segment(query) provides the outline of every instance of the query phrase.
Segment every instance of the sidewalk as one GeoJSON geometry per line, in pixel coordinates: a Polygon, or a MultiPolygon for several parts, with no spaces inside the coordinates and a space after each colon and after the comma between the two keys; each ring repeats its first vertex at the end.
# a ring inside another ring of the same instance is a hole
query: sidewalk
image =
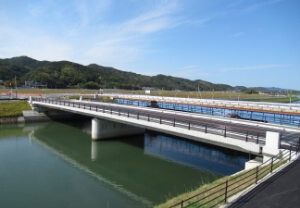
{"type": "Polygon", "coordinates": [[[260,184],[256,187],[227,206],[229,208],[277,208],[281,208],[285,207],[292,208],[300,207],[300,160],[299,158],[293,162],[289,165],[274,175],[270,178],[260,184]]]}

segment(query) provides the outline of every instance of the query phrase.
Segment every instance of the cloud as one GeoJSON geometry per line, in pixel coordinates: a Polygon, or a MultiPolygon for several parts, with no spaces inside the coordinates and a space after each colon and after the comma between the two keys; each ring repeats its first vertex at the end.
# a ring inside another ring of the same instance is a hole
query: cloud
{"type": "Polygon", "coordinates": [[[225,72],[232,71],[244,71],[261,70],[265,70],[269,69],[280,68],[285,66],[287,65],[279,65],[275,64],[271,64],[269,65],[264,65],[250,66],[238,67],[234,67],[224,68],[219,71],[225,72]]]}
{"type": "Polygon", "coordinates": [[[245,8],[244,12],[252,12],[266,6],[268,6],[284,1],[282,0],[270,0],[266,1],[259,1],[259,3],[252,4],[251,6],[245,8]]]}
{"type": "Polygon", "coordinates": [[[194,65],[188,65],[179,70],[173,75],[172,76],[185,78],[193,80],[196,78],[198,79],[200,77],[206,77],[210,75],[210,73],[204,72],[198,67],[200,66],[194,65]]]}
{"type": "Polygon", "coordinates": [[[233,37],[239,37],[244,35],[246,33],[242,32],[238,32],[234,34],[233,33],[233,37]]]}
{"type": "Polygon", "coordinates": [[[174,1],[175,2],[161,4],[152,10],[146,12],[134,18],[127,21],[120,25],[123,30],[121,30],[125,33],[134,33],[145,34],[159,31],[160,30],[171,28],[177,25],[177,24],[174,18],[172,18],[172,14],[177,11],[178,7],[176,1],[174,1]]]}

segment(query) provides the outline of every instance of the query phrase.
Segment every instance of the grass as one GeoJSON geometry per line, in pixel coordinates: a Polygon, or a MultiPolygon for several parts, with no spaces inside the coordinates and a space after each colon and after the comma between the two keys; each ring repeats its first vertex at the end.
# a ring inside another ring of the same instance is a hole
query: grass
{"type": "MultiPolygon", "coordinates": [[[[243,100],[261,102],[280,102],[289,103],[289,97],[287,96],[280,97],[272,95],[266,94],[249,94],[230,91],[216,91],[213,93],[210,91],[196,92],[198,91],[167,91],[155,90],[157,91],[152,90],[150,95],[157,96],[174,97],[191,98],[216,99],[239,100],[243,100]]],[[[66,93],[92,94],[99,92],[99,90],[75,89],[18,89],[18,95],[24,95],[29,94],[38,96],[43,94],[66,93]]],[[[130,94],[145,95],[145,90],[133,90],[111,89],[105,89],[104,92],[105,93],[130,94]]],[[[0,89],[0,93],[9,93],[11,89],[0,89]]],[[[298,101],[300,99],[294,96],[292,102],[298,101]]],[[[15,90],[12,92],[15,93],[15,90]]]]}
{"type": "MultiPolygon", "coordinates": [[[[262,102],[267,102],[282,103],[290,103],[290,98],[288,97],[282,97],[276,98],[277,97],[273,98],[263,98],[251,99],[253,100],[249,99],[249,101],[262,102]]],[[[296,97],[292,97],[291,101],[294,102],[296,102],[300,100],[300,98],[296,97]]],[[[246,99],[245,99],[246,101],[248,100],[246,99]]]]}
{"type": "MultiPolygon", "coordinates": [[[[227,194],[227,198],[228,198],[247,188],[266,176],[266,175],[270,173],[271,169],[271,164],[268,165],[261,166],[257,169],[255,168],[251,170],[242,172],[236,175],[228,177],[224,177],[213,182],[213,183],[202,186],[196,190],[185,193],[179,196],[169,200],[165,203],[157,206],[156,208],[163,208],[170,207],[176,204],[179,204],[174,207],[181,207],[180,202],[185,199],[193,198],[183,203],[183,207],[187,206],[192,208],[195,207],[212,207],[218,204],[225,204],[225,196],[226,182],[228,179],[227,194]]],[[[281,160],[273,164],[272,169],[274,170],[283,164],[287,162],[286,158],[285,160],[281,160]]]]}
{"type": "Polygon", "coordinates": [[[3,102],[1,103],[0,104],[0,117],[11,117],[20,116],[24,115],[22,113],[23,110],[31,110],[31,108],[28,102],[3,102]]]}

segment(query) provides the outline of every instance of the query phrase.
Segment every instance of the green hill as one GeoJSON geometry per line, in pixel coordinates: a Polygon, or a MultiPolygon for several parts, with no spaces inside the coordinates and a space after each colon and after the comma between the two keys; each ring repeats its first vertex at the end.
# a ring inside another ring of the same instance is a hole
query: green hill
{"type": "Polygon", "coordinates": [[[213,89],[217,91],[224,90],[234,90],[235,88],[231,86],[222,84],[215,84],[201,80],[195,80],[193,81],[186,79],[163,75],[147,76],[129,72],[122,71],[111,67],[106,67],[93,64],[86,66],[67,61],[52,62],[48,61],[40,61],[24,56],[7,59],[0,59],[0,80],[3,80],[7,87],[10,83],[14,84],[14,78],[17,76],[19,86],[24,85],[24,81],[36,81],[43,84],[47,84],[48,88],[75,88],[77,87],[93,89],[97,89],[101,87],[109,88],[130,89],[140,89],[143,87],[148,87],[169,90],[182,90],[193,91],[198,90],[198,84],[201,91],[210,91],[213,89]]]}

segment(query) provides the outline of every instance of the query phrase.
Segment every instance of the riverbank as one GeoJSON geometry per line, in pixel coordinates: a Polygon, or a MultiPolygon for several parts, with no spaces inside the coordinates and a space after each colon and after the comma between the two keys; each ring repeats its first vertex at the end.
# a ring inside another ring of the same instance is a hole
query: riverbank
{"type": "Polygon", "coordinates": [[[16,117],[23,116],[23,111],[26,110],[31,110],[31,107],[29,103],[25,101],[15,101],[13,102],[0,102],[0,116],[1,118],[6,117],[16,117]]]}
{"type": "Polygon", "coordinates": [[[0,102],[0,125],[5,124],[16,124],[23,123],[40,122],[54,120],[64,120],[87,119],[86,117],[78,114],[76,114],[54,110],[48,110],[44,112],[41,112],[33,111],[29,103],[25,101],[21,100],[17,101],[8,101],[0,102]]]}
{"type": "Polygon", "coordinates": [[[202,186],[195,190],[185,193],[173,198],[168,200],[164,203],[156,206],[156,208],[179,207],[187,207],[185,206],[194,207],[214,207],[217,205],[222,205],[226,204],[227,200],[233,200],[235,197],[249,188],[254,186],[257,184],[262,182],[266,176],[268,177],[273,174],[276,170],[282,166],[289,163],[291,159],[297,157],[297,152],[289,153],[289,150],[285,150],[282,154],[280,159],[275,156],[274,163],[272,157],[272,162],[268,161],[260,165],[255,168],[248,170],[244,170],[230,176],[226,176],[222,178],[216,180],[209,184],[202,186]]]}
{"type": "Polygon", "coordinates": [[[11,102],[0,102],[0,126],[1,124],[20,123],[24,123],[25,121],[23,114],[23,111],[30,110],[32,110],[31,107],[28,102],[24,101],[15,101],[11,102]]]}

